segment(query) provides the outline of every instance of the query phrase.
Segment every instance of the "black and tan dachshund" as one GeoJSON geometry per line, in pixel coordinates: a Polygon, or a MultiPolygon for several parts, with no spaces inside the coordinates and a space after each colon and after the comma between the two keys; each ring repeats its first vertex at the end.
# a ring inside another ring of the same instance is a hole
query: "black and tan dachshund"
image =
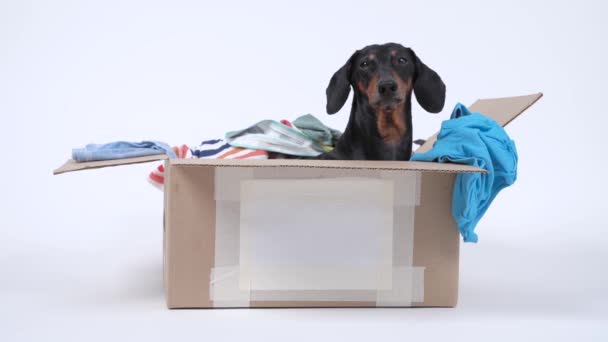
{"type": "Polygon", "coordinates": [[[349,59],[346,64],[333,75],[327,88],[327,114],[334,114],[342,108],[348,98],[351,86],[354,91],[351,113],[346,129],[338,141],[334,150],[318,157],[322,159],[375,160],[409,160],[412,152],[412,130],[411,95],[413,91],[419,104],[428,112],[437,113],[443,109],[446,87],[438,74],[423,63],[416,55],[413,50],[394,43],[380,45],[371,45],[355,52],[349,59]]]}

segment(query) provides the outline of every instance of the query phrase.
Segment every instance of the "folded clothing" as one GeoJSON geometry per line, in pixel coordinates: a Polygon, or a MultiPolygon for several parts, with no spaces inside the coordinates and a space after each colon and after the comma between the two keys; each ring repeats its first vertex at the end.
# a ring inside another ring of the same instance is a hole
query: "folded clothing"
{"type": "Polygon", "coordinates": [[[329,127],[324,124],[314,116],[310,114],[306,114],[297,118],[297,119],[293,121],[293,126],[309,137],[318,144],[319,144],[325,149],[329,148],[332,150],[342,133],[339,131],[329,127]]]}
{"type": "Polygon", "coordinates": [[[174,151],[168,144],[158,141],[146,141],[136,142],[119,141],[103,144],[89,144],[82,148],[76,148],[72,150],[72,159],[77,162],[82,162],[102,160],[107,160],[138,157],[152,155],[167,154],[171,158],[176,158],[174,151]]]}
{"type": "Polygon", "coordinates": [[[325,125],[310,113],[297,118],[293,123],[287,120],[282,120],[279,122],[271,120],[263,120],[245,129],[229,132],[225,136],[225,140],[232,146],[268,151],[280,155],[289,156],[314,157],[326,152],[333,150],[336,142],[342,133],[325,125]]]}
{"type": "Polygon", "coordinates": [[[496,196],[502,189],[514,183],[517,176],[517,166],[518,158],[515,144],[509,137],[503,128],[495,121],[479,113],[472,113],[463,105],[458,103],[454,109],[450,119],[443,122],[436,141],[431,150],[421,153],[416,153],[410,159],[414,161],[435,161],[443,163],[449,162],[474,166],[487,170],[487,174],[475,173],[457,174],[454,187],[452,205],[452,213],[465,242],[478,242],[478,237],[474,231],[476,225],[485,213],[496,196]]]}
{"type": "Polygon", "coordinates": [[[288,125],[283,122],[279,122],[271,120],[263,120],[245,129],[226,133],[225,138],[226,142],[232,146],[258,150],[262,150],[296,156],[305,156],[312,157],[320,155],[325,151],[321,145],[292,125],[288,125]]]}

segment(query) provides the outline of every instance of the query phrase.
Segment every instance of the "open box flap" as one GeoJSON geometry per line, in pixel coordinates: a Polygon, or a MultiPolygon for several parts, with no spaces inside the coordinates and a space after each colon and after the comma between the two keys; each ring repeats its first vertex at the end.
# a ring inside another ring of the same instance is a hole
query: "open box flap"
{"type": "Polygon", "coordinates": [[[252,160],[206,159],[169,159],[170,165],[193,166],[232,167],[286,167],[309,168],[357,169],[389,170],[406,171],[438,172],[453,173],[485,173],[486,171],[482,169],[466,165],[447,163],[423,162],[403,161],[398,162],[392,161],[371,161],[337,160],[320,160],[286,159],[252,160]]]}
{"type": "MultiPolygon", "coordinates": [[[[539,100],[544,95],[541,93],[522,96],[487,99],[482,99],[478,100],[469,107],[470,112],[478,112],[497,121],[501,126],[505,126],[521,114],[539,100]]],[[[426,140],[426,142],[416,150],[416,153],[421,152],[425,152],[431,149],[437,138],[438,132],[426,140]]]]}
{"type": "MultiPolygon", "coordinates": [[[[465,165],[453,164],[447,163],[443,164],[431,162],[403,162],[381,161],[355,161],[333,160],[310,160],[288,159],[252,160],[218,159],[169,159],[171,165],[226,167],[291,167],[353,169],[400,170],[405,171],[439,172],[454,173],[465,173],[478,172],[485,173],[485,170],[465,165]]],[[[60,174],[68,172],[131,164],[142,163],[168,159],[163,155],[141,157],[114,160],[87,162],[76,162],[69,160],[63,165],[54,171],[54,174],[60,174]]]]}
{"type": "MultiPolygon", "coordinates": [[[[283,159],[271,160],[235,160],[213,159],[171,159],[171,164],[180,165],[203,166],[250,167],[304,167],[327,168],[345,168],[368,169],[393,170],[454,173],[463,172],[486,172],[481,169],[469,166],[448,163],[420,162],[368,161],[348,161],[283,159]]],[[[542,97],[542,93],[531,94],[533,95],[478,100],[468,108],[472,111],[479,112],[492,118],[504,126],[522,113],[542,97]]],[[[90,162],[76,162],[71,159],[52,173],[56,174],[89,169],[149,162],[168,159],[167,155],[155,155],[142,157],[90,162]]],[[[422,152],[430,150],[436,140],[437,133],[426,141],[416,152],[422,152]]]]}
{"type": "Polygon", "coordinates": [[[153,155],[140,157],[119,159],[109,160],[95,161],[85,162],[76,162],[71,159],[67,161],[60,167],[53,171],[55,175],[64,173],[69,172],[90,169],[94,169],[115,166],[143,163],[162,160],[168,159],[167,155],[163,154],[153,155]]]}

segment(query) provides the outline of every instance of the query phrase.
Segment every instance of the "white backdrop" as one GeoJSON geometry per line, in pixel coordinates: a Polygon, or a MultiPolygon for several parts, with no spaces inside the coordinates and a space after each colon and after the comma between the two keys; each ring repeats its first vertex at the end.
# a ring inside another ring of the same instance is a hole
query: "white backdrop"
{"type": "Polygon", "coordinates": [[[156,340],[179,336],[203,339],[244,336],[252,340],[273,337],[292,340],[317,338],[350,339],[432,337],[437,339],[498,340],[566,339],[597,340],[607,337],[608,301],[608,249],[604,130],[608,122],[605,101],[608,53],[606,43],[608,6],[603,1],[504,1],[499,3],[463,1],[272,2],[128,1],[1,1],[0,11],[0,137],[6,158],[1,171],[0,288],[0,339],[6,341],[130,338],[156,340]],[[162,194],[144,180],[154,163],[55,176],[50,172],[69,157],[71,148],[91,142],[156,139],[175,144],[194,144],[266,118],[289,119],[312,112],[334,128],[345,128],[350,105],[331,118],[324,113],[326,82],[354,51],[370,43],[398,42],[415,49],[421,59],[440,74],[448,87],[446,107],[438,116],[425,113],[417,104],[413,109],[415,138],[424,138],[435,132],[457,102],[469,104],[478,98],[520,95],[542,91],[545,97],[506,129],[519,147],[519,178],[515,185],[502,192],[478,227],[480,243],[462,245],[460,303],[456,309],[216,310],[166,311],[162,291],[162,194]]]}

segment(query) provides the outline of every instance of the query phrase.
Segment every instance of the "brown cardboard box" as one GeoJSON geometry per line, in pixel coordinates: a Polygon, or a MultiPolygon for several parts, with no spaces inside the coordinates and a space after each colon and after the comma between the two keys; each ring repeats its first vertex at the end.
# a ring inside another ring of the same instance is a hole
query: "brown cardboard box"
{"type": "MultiPolygon", "coordinates": [[[[485,171],[464,165],[414,162],[283,160],[234,160],[166,159],[163,155],[128,159],[81,163],[69,161],[56,170],[55,174],[80,170],[154,161],[165,159],[164,283],[167,306],[172,308],[265,307],[454,307],[458,299],[459,233],[451,213],[452,190],[456,173],[485,171]]],[[[486,115],[506,125],[538,100],[543,94],[482,100],[473,104],[470,109],[486,115]]],[[[423,151],[432,147],[435,136],[419,149],[423,151]]]]}

